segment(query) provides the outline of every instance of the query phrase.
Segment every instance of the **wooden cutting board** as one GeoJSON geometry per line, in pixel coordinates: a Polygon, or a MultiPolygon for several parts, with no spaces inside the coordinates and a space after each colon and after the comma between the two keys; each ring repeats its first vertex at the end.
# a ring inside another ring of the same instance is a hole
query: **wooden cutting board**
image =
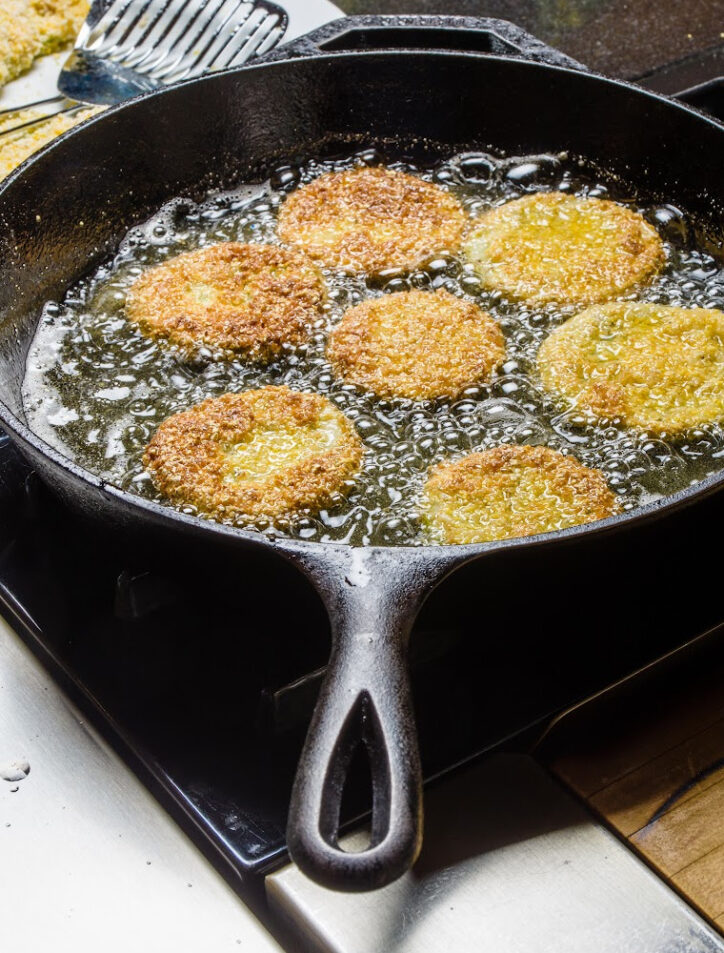
{"type": "Polygon", "coordinates": [[[716,927],[724,933],[724,630],[712,632],[664,662],[563,716],[539,747],[539,754],[559,777],[716,927]]]}

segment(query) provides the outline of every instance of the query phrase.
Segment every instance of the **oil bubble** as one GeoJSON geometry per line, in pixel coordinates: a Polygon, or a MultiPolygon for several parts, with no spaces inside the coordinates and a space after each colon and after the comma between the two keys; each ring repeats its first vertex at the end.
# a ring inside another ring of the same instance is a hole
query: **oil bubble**
{"type": "Polygon", "coordinates": [[[487,183],[495,172],[496,165],[487,155],[473,153],[462,156],[458,161],[458,166],[462,177],[469,182],[476,183],[487,183]]]}
{"type": "Polygon", "coordinates": [[[269,182],[271,188],[277,190],[286,190],[296,186],[300,178],[300,170],[292,166],[283,166],[278,168],[271,174],[269,182]]]}

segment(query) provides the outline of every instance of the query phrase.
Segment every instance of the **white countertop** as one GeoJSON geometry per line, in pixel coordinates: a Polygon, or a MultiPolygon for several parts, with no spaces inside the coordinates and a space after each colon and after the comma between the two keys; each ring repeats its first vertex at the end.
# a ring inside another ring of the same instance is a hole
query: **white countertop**
{"type": "Polygon", "coordinates": [[[221,877],[112,750],[83,719],[16,634],[0,618],[0,765],[27,760],[31,769],[24,781],[0,781],[0,909],[2,928],[0,947],[18,953],[100,951],[104,953],[214,953],[225,950],[252,953],[279,953],[280,947],[221,877]]]}

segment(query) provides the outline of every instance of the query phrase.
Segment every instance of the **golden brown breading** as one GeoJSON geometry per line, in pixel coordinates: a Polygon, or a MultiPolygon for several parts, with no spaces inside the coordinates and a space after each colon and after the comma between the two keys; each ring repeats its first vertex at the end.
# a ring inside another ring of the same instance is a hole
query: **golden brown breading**
{"type": "Polygon", "coordinates": [[[58,136],[95,114],[102,111],[105,107],[88,107],[43,120],[15,132],[4,133],[5,129],[32,121],[42,114],[42,110],[18,110],[0,118],[0,181],[26,159],[58,136]]]}
{"type": "Polygon", "coordinates": [[[618,296],[649,277],[661,267],[665,259],[664,247],[656,231],[636,212],[610,201],[552,192],[531,194],[492,209],[474,226],[465,245],[464,252],[486,285],[532,305],[555,304],[593,304],[618,296]]]}
{"type": "Polygon", "coordinates": [[[454,463],[444,462],[431,470],[423,492],[422,517],[436,540],[450,544],[477,543],[539,534],[605,518],[618,512],[620,508],[616,498],[599,471],[585,467],[574,458],[545,447],[504,445],[484,452],[471,454],[454,463]]]}
{"type": "Polygon", "coordinates": [[[345,379],[366,388],[381,397],[405,397],[419,400],[458,396],[467,386],[484,381],[505,358],[505,341],[500,328],[490,316],[476,305],[460,299],[443,289],[433,293],[422,291],[401,292],[366,301],[349,310],[331,334],[327,354],[338,374],[345,379]]]}
{"type": "Polygon", "coordinates": [[[2,0],[0,7],[0,87],[29,68],[36,57],[53,52],[74,40],[87,14],[90,5],[89,0],[2,0]]]}
{"type": "Polygon", "coordinates": [[[129,291],[126,304],[127,317],[138,323],[145,334],[164,337],[184,348],[205,345],[242,353],[250,359],[267,360],[279,353],[284,346],[299,345],[309,337],[311,325],[322,311],[326,294],[324,282],[316,266],[300,252],[274,245],[231,243],[222,243],[174,257],[142,274],[129,291]]]}
{"type": "Polygon", "coordinates": [[[683,308],[638,302],[625,302],[591,307],[564,323],[545,340],[538,353],[538,368],[545,387],[597,417],[622,419],[626,424],[654,432],[677,433],[701,424],[724,419],[724,315],[721,311],[696,308],[683,308]]]}
{"type": "Polygon", "coordinates": [[[147,447],[143,461],[160,491],[174,502],[194,504],[201,512],[222,518],[255,520],[285,516],[304,510],[317,511],[333,502],[359,468],[364,448],[351,422],[327,398],[311,393],[294,392],[283,386],[270,386],[254,390],[212,398],[164,420],[147,447]]]}
{"type": "Polygon", "coordinates": [[[392,267],[413,267],[437,251],[458,249],[467,221],[463,208],[453,195],[440,187],[412,175],[380,167],[364,167],[323,175],[292,193],[281,208],[278,223],[278,233],[282,241],[301,247],[312,257],[328,265],[352,272],[373,272],[392,267]]]}

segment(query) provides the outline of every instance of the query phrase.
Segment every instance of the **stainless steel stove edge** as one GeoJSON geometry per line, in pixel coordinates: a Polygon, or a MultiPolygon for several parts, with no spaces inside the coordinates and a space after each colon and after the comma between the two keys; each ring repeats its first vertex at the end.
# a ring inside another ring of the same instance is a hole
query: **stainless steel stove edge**
{"type": "MultiPolygon", "coordinates": [[[[631,851],[600,825],[534,761],[528,756],[496,754],[428,791],[424,850],[414,870],[389,887],[367,894],[347,895],[315,886],[291,865],[267,878],[267,893],[273,914],[283,919],[305,949],[313,953],[429,953],[453,949],[478,953],[710,953],[724,950],[724,940],[637,858],[631,851]]],[[[345,846],[352,849],[365,841],[363,831],[350,836],[345,846]]]]}

